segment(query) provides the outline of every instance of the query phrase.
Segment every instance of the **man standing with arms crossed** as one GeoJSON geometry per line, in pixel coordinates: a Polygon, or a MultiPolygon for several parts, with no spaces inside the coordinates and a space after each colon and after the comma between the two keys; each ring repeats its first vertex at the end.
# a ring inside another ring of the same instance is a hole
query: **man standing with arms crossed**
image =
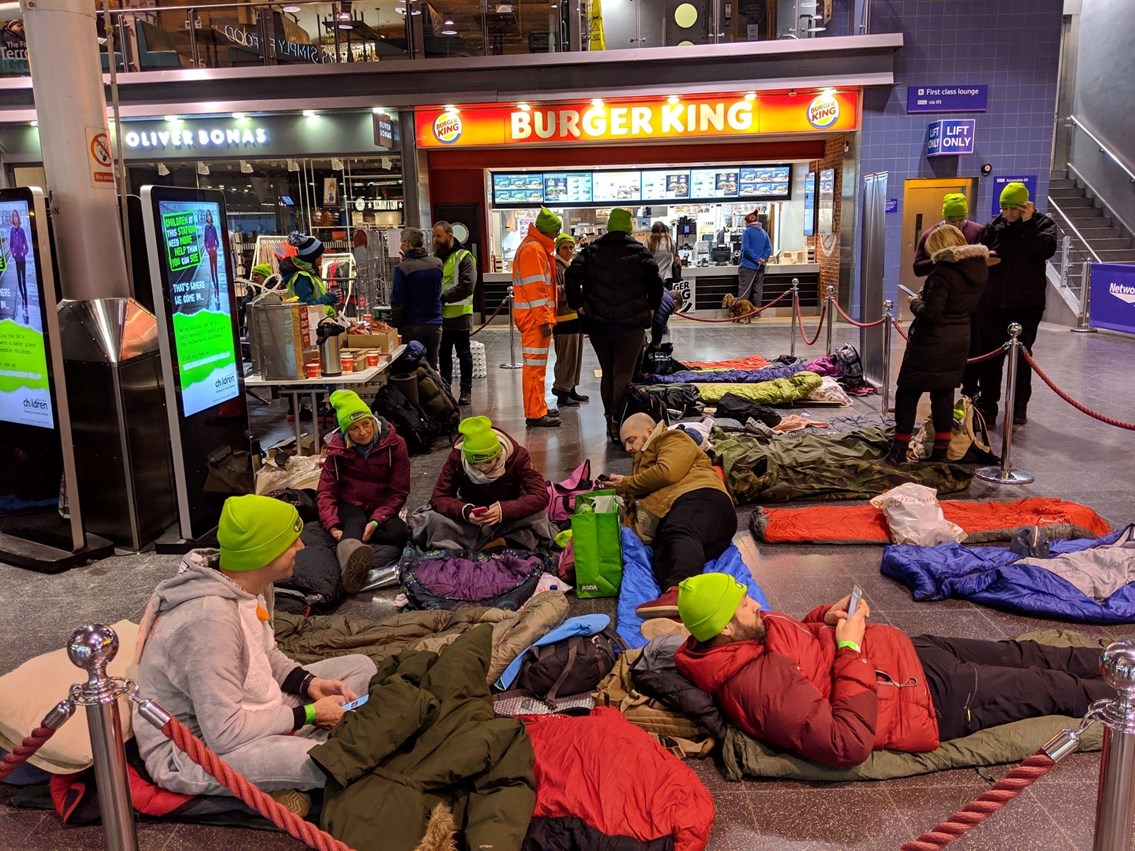
{"type": "Polygon", "coordinates": [[[470,341],[472,328],[473,296],[477,279],[477,271],[473,255],[455,240],[452,224],[446,221],[439,221],[431,228],[435,254],[443,263],[442,294],[442,334],[439,357],[439,369],[444,380],[452,387],[453,379],[453,354],[455,348],[460,368],[460,393],[457,404],[464,406],[471,404],[472,379],[472,360],[470,341]]]}
{"type": "Polygon", "coordinates": [[[559,428],[560,422],[558,410],[549,410],[546,400],[546,368],[556,314],[557,297],[554,252],[554,241],[561,228],[561,218],[542,206],[534,224],[530,225],[528,233],[517,249],[513,260],[512,273],[515,323],[521,336],[523,371],[523,397],[526,426],[530,428],[559,428]]]}

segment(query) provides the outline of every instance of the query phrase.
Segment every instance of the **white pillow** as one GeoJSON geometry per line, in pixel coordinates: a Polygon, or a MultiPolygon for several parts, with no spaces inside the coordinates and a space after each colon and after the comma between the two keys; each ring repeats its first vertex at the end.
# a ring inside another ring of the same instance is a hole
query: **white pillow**
{"type": "MultiPolygon", "coordinates": [[[[45,654],[34,657],[0,678],[0,748],[10,752],[34,729],[39,726],[44,717],[58,702],[67,697],[71,684],[85,682],[87,673],[70,662],[65,647],[45,654]]],[[[68,774],[82,771],[93,763],[85,708],[77,707],[76,712],[28,762],[33,765],[53,774],[68,774]]],[[[139,626],[127,619],[111,625],[119,640],[119,652],[107,668],[110,676],[125,676],[132,660],[139,626]]],[[[124,696],[118,700],[124,742],[132,738],[132,715],[129,700],[124,696]]]]}

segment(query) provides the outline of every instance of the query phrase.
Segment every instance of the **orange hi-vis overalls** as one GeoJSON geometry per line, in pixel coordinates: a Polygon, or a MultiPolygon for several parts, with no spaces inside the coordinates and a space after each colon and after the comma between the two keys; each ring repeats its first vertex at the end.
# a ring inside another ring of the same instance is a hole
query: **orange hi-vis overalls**
{"type": "Polygon", "coordinates": [[[517,249],[513,260],[512,273],[514,302],[513,311],[522,344],[524,410],[526,419],[539,419],[547,414],[546,389],[546,369],[552,337],[541,335],[541,326],[555,326],[557,301],[553,239],[541,233],[533,224],[517,249]]]}

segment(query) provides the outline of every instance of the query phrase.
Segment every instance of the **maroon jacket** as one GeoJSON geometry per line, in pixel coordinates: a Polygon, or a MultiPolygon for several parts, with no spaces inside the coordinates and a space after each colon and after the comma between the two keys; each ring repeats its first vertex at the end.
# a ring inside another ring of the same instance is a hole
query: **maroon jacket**
{"type": "MultiPolygon", "coordinates": [[[[918,277],[928,276],[935,264],[926,248],[926,241],[930,233],[944,222],[939,222],[924,230],[920,236],[917,244],[912,266],[914,275],[918,277]]],[[[976,244],[982,232],[982,226],[978,223],[966,219],[959,228],[969,244],[976,244]]]]}
{"type": "Polygon", "coordinates": [[[675,653],[676,668],[698,687],[712,694],[727,717],[747,734],[763,742],[820,763],[837,766],[859,765],[877,748],[917,753],[933,750],[939,746],[938,728],[929,688],[913,643],[902,631],[888,625],[868,624],[860,653],[837,647],[834,629],[822,621],[830,606],[817,607],[800,622],[780,612],[761,612],[766,628],[765,642],[739,641],[701,650],[692,638],[675,653]]]}
{"type": "Polygon", "coordinates": [[[487,507],[500,502],[502,521],[518,520],[548,508],[549,498],[546,482],[541,474],[532,467],[529,452],[501,429],[494,429],[502,439],[511,441],[513,452],[501,477],[488,484],[482,485],[472,482],[465,473],[459,441],[446,459],[431,498],[431,508],[455,521],[468,521],[466,509],[476,506],[487,507]]]}
{"type": "Polygon", "coordinates": [[[338,430],[327,440],[327,450],[317,490],[317,502],[321,524],[328,530],[341,526],[337,505],[342,502],[357,506],[370,514],[370,518],[381,523],[397,515],[406,502],[410,491],[410,460],[405,441],[384,418],[376,417],[380,431],[377,445],[365,456],[355,448],[346,446],[343,434],[338,430]]]}

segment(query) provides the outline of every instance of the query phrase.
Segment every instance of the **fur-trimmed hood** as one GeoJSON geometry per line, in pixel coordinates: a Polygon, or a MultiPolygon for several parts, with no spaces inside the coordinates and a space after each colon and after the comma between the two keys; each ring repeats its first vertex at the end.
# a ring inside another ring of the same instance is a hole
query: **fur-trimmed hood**
{"type": "Polygon", "coordinates": [[[985,260],[989,255],[989,249],[983,244],[974,244],[976,245],[949,246],[933,253],[930,258],[936,263],[943,262],[958,263],[970,259],[978,258],[985,260]]]}

